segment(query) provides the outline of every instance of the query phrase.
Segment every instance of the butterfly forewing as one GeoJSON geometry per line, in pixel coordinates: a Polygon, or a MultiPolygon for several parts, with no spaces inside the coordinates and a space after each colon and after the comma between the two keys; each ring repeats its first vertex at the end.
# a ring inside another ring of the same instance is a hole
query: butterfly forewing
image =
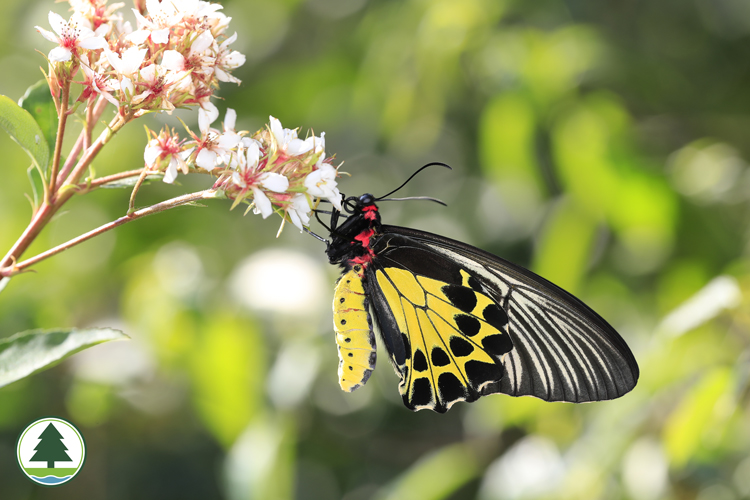
{"type": "MultiPolygon", "coordinates": [[[[442,400],[434,387],[440,387],[439,376],[443,373],[430,362],[425,374],[415,373],[416,349],[424,349],[425,359],[429,361],[428,350],[442,342],[444,350],[453,356],[448,373],[458,377],[466,396],[455,400],[472,400],[481,395],[500,391],[515,396],[530,395],[549,401],[585,402],[617,398],[631,390],[638,380],[638,367],[628,347],[614,329],[583,303],[563,290],[529,271],[466,244],[421,231],[393,226],[383,226],[383,234],[376,243],[377,267],[388,276],[388,269],[399,269],[389,281],[400,296],[401,304],[381,294],[378,315],[388,314],[388,308],[394,308],[417,318],[398,326],[399,331],[390,335],[396,340],[403,333],[410,339],[413,353],[402,380],[405,403],[411,407],[428,407],[440,411],[451,403],[442,400]],[[473,348],[474,358],[462,364],[456,354],[466,342],[473,348]],[[423,307],[407,299],[418,297],[415,280],[425,295],[423,307]],[[428,383],[432,398],[429,403],[414,404],[415,399],[421,403],[428,383]],[[403,283],[404,292],[400,292],[398,283],[403,283]],[[415,279],[400,278],[411,274],[415,279]],[[489,357],[493,365],[481,353],[489,357]]],[[[368,269],[368,279],[372,280],[373,271],[368,269]]]]}

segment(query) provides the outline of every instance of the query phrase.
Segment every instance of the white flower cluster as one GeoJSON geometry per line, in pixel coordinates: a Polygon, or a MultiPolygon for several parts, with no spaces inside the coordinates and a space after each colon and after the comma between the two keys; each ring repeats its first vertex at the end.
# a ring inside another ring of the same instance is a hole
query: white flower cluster
{"type": "Polygon", "coordinates": [[[186,175],[191,167],[210,172],[218,177],[213,188],[223,190],[229,198],[235,200],[234,206],[243,202],[251,205],[254,212],[266,218],[275,211],[301,229],[309,224],[311,212],[316,199],[325,199],[341,210],[341,195],[337,187],[337,168],[331,164],[332,158],[326,157],[324,132],[318,137],[313,135],[303,140],[298,137],[297,130],[285,129],[277,118],[270,117],[270,125],[250,136],[245,131],[235,131],[236,112],[228,108],[221,131],[203,121],[199,123],[200,135],[191,133],[192,140],[182,141],[172,130],[165,128],[158,135],[153,133],[144,153],[144,160],[151,171],[164,172],[164,182],[173,182],[180,171],[186,175]]]}
{"type": "Polygon", "coordinates": [[[124,4],[107,5],[105,0],[68,0],[74,13],[68,21],[53,12],[49,12],[50,31],[37,26],[37,30],[48,40],[58,44],[47,54],[57,84],[68,76],[71,80],[80,66],[84,76],[81,100],[91,101],[100,95],[119,108],[121,114],[131,113],[135,116],[158,110],[170,111],[179,106],[199,105],[199,119],[208,125],[218,117],[218,110],[209,100],[219,82],[241,82],[230,73],[245,62],[245,55],[228,48],[236,39],[236,34],[228,37],[225,33],[231,19],[220,12],[221,5],[200,0],[146,0],[146,13],[133,9],[137,22],[137,30],[117,12],[124,4]]]}

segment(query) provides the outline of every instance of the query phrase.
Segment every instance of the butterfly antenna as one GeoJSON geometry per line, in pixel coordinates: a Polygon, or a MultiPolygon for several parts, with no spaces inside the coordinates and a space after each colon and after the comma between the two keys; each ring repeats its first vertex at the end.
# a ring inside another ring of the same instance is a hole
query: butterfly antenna
{"type": "Polygon", "coordinates": [[[374,201],[384,201],[384,198],[400,190],[418,174],[422,171],[429,167],[434,166],[440,166],[453,170],[450,166],[444,163],[440,162],[432,162],[423,166],[416,171],[403,183],[399,187],[384,195],[380,197],[375,199],[374,201]]]}
{"type": "Polygon", "coordinates": [[[329,241],[308,229],[309,228],[303,227],[303,231],[312,236],[320,241],[325,243],[327,244],[328,242],[329,241]]]}
{"type": "Polygon", "coordinates": [[[414,196],[416,197],[393,198],[382,198],[377,201],[397,201],[420,200],[425,200],[435,202],[443,206],[447,206],[447,204],[441,200],[436,198],[424,196],[414,196]]]}

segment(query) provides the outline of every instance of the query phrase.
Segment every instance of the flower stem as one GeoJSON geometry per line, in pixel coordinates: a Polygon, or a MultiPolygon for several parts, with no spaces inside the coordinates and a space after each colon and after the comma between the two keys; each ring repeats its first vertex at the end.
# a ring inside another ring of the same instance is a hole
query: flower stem
{"type": "Polygon", "coordinates": [[[101,116],[108,102],[101,96],[95,105],[90,117],[87,110],[87,121],[76,142],[71,150],[63,167],[57,177],[57,184],[59,185],[63,183],[66,177],[76,163],[76,160],[82,148],[86,151],[89,147],[91,142],[91,134],[96,122],[101,116]]]}
{"type": "Polygon", "coordinates": [[[79,182],[81,177],[102,148],[111,138],[118,131],[129,121],[129,117],[123,117],[118,114],[87,150],[85,150],[81,158],[73,169],[62,186],[54,203],[58,208],[74,195],[76,191],[73,187],[79,182]],[[72,188],[66,189],[69,185],[72,188]]]}
{"type": "Polygon", "coordinates": [[[109,183],[124,179],[141,175],[141,174],[144,169],[136,169],[122,172],[94,179],[88,183],[83,183],[78,185],[78,189],[81,191],[86,191],[101,187],[109,183]]]}
{"type": "Polygon", "coordinates": [[[54,255],[62,252],[76,245],[94,237],[124,224],[144,217],[150,215],[161,212],[202,199],[208,199],[216,197],[216,191],[210,189],[180,196],[136,211],[90,231],[53,248],[14,265],[8,264],[4,267],[0,269],[0,277],[9,277],[19,273],[31,266],[54,255]]]}
{"type": "Polygon", "coordinates": [[[34,214],[31,221],[23,233],[11,248],[0,263],[0,269],[7,267],[25,251],[38,235],[46,224],[52,217],[56,211],[55,206],[44,203],[34,214]]]}
{"type": "Polygon", "coordinates": [[[63,140],[68,116],[68,104],[70,88],[70,82],[67,80],[62,88],[62,94],[58,116],[58,126],[55,143],[55,147],[50,174],[48,191],[45,197],[45,204],[49,204],[54,197],[57,185],[56,183],[59,170],[63,140]]]}
{"type": "Polygon", "coordinates": [[[128,210],[128,214],[135,212],[135,200],[138,191],[140,187],[144,181],[148,173],[148,169],[144,167],[141,172],[139,178],[134,186],[130,197],[128,210]]]}

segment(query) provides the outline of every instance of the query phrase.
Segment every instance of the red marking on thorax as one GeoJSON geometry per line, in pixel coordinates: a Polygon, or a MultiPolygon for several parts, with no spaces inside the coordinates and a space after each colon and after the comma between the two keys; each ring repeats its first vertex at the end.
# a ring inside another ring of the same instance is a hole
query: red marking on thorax
{"type": "Polygon", "coordinates": [[[373,228],[369,228],[362,231],[361,233],[354,237],[354,239],[362,244],[363,249],[366,249],[367,253],[350,260],[349,262],[353,264],[360,264],[364,267],[371,263],[375,255],[373,250],[370,246],[370,238],[374,235],[375,231],[373,228]]]}
{"type": "Polygon", "coordinates": [[[378,209],[377,206],[373,205],[362,208],[363,214],[365,219],[368,220],[375,220],[376,218],[376,213],[378,209]]]}
{"type": "Polygon", "coordinates": [[[355,240],[360,241],[364,248],[369,248],[370,244],[370,239],[375,232],[373,228],[369,228],[361,232],[361,233],[354,237],[355,240]]]}

